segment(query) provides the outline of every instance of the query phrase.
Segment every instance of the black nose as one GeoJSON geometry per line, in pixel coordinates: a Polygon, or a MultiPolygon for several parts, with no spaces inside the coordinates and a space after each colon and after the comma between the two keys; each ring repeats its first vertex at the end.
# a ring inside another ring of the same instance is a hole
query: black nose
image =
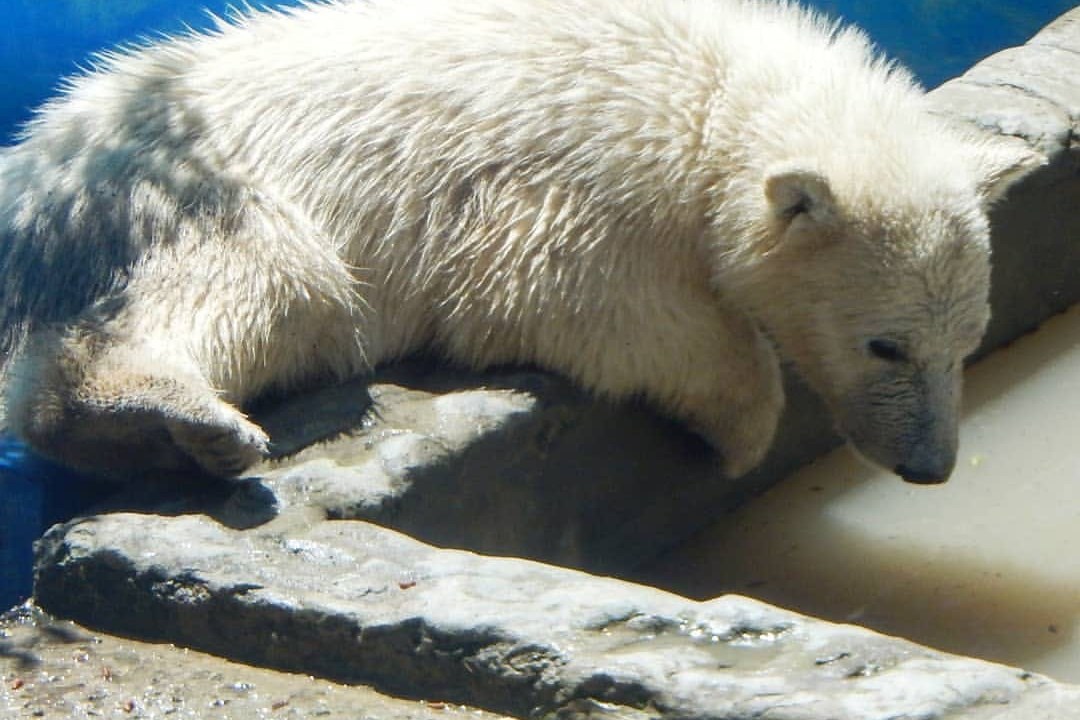
{"type": "Polygon", "coordinates": [[[898,465],[893,471],[903,479],[903,480],[910,483],[923,485],[938,484],[944,483],[948,478],[951,473],[932,470],[913,468],[903,465],[898,465]]]}

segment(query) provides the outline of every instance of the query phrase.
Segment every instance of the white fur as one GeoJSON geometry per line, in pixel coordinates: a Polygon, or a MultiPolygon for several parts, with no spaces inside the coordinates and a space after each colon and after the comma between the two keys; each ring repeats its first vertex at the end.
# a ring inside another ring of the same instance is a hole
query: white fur
{"type": "Polygon", "coordinates": [[[885,428],[858,444],[881,463],[902,463],[924,439],[897,441],[923,413],[948,415],[953,401],[923,399],[871,421],[857,399],[872,393],[880,359],[866,360],[865,341],[883,332],[902,335],[919,367],[935,377],[973,348],[986,322],[988,232],[983,211],[991,179],[1034,160],[947,127],[928,115],[909,74],[875,57],[861,32],[838,29],[793,5],[739,0],[372,0],[315,4],[293,11],[251,14],[208,35],[181,38],[108,56],[40,112],[0,170],[0,269],[6,305],[0,326],[15,356],[8,406],[11,425],[45,454],[104,473],[126,472],[68,449],[92,415],[95,433],[125,447],[139,447],[159,416],[173,441],[209,471],[229,475],[264,452],[265,438],[233,409],[264,392],[354,374],[425,348],[469,366],[535,361],[611,398],[642,394],[717,444],[732,475],[755,466],[770,443],[783,400],[774,341],[829,403],[845,431],[846,413],[885,428]]]}

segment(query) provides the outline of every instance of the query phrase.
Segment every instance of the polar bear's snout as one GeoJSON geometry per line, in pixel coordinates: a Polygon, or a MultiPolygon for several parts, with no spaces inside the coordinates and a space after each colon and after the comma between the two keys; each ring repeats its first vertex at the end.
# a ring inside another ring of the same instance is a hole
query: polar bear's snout
{"type": "Polygon", "coordinates": [[[940,484],[948,480],[955,466],[957,451],[956,441],[944,444],[929,443],[918,446],[908,458],[895,466],[894,472],[906,482],[923,485],[940,484]]]}
{"type": "Polygon", "coordinates": [[[947,465],[941,463],[925,466],[930,469],[915,468],[904,465],[897,466],[894,470],[904,481],[915,484],[924,485],[942,484],[948,479],[956,462],[952,461],[947,465]]]}
{"type": "Polygon", "coordinates": [[[907,482],[921,485],[940,484],[948,480],[956,464],[959,442],[959,424],[962,376],[958,369],[962,362],[924,365],[921,369],[896,368],[872,377],[867,383],[860,386],[837,409],[838,429],[860,455],[873,464],[890,470],[907,482]]]}

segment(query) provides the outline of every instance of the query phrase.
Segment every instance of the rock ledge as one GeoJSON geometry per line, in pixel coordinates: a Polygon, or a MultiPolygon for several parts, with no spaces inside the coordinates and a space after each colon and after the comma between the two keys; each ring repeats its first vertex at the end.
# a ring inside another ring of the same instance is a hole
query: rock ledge
{"type": "Polygon", "coordinates": [[[431,547],[396,532],[359,521],[316,521],[297,508],[254,530],[232,530],[200,514],[172,517],[119,513],[81,520],[52,530],[39,545],[38,596],[51,611],[118,633],[165,640],[258,665],[315,674],[339,681],[371,683],[376,689],[400,695],[467,704],[521,717],[584,717],[589,716],[787,720],[1024,717],[1022,709],[1036,703],[1052,709],[1054,718],[1080,717],[1080,691],[1057,686],[1044,678],[1003,666],[951,656],[862,629],[817,621],[733,595],[701,604],[653,589],[526,561],[431,547]]]}

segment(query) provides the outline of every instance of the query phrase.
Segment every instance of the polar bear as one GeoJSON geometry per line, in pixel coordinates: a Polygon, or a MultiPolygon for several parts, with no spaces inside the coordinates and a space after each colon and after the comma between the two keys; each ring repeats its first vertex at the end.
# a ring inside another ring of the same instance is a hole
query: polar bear
{"type": "Polygon", "coordinates": [[[72,467],[119,479],[194,466],[216,476],[237,476],[267,452],[269,438],[242,411],[254,397],[369,372],[375,365],[424,350],[471,368],[526,361],[566,375],[603,398],[641,396],[701,434],[718,449],[725,474],[738,477],[759,463],[771,443],[783,402],[779,356],[791,362],[831,409],[841,433],[866,457],[913,482],[942,482],[955,463],[961,362],[978,345],[988,318],[989,251],[986,209],[1009,180],[1040,162],[1032,152],[950,126],[930,115],[910,74],[876,56],[861,32],[835,26],[793,4],[746,0],[335,0],[287,11],[250,13],[219,24],[216,30],[107,54],[38,113],[3,159],[0,175],[0,283],[7,423],[34,449],[72,467]]]}

